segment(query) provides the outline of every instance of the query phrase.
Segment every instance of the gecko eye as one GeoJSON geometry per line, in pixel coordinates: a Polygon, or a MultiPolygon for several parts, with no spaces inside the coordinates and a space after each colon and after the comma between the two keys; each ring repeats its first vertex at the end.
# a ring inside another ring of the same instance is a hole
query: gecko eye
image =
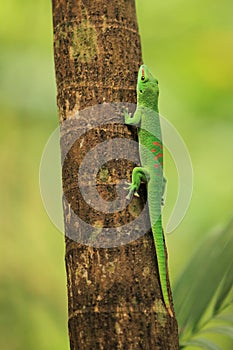
{"type": "Polygon", "coordinates": [[[141,93],[142,93],[142,90],[138,91],[141,93]]]}
{"type": "Polygon", "coordinates": [[[143,82],[145,80],[145,76],[142,76],[141,79],[143,82]]]}

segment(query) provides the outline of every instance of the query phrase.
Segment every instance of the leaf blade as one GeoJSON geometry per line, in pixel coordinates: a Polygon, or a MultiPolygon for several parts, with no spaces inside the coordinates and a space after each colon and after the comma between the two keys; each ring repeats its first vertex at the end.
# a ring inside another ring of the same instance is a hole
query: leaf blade
{"type": "Polygon", "coordinates": [[[215,326],[213,327],[207,328],[202,331],[201,333],[219,333],[224,335],[232,339],[233,339],[233,327],[231,326],[215,326]]]}
{"type": "MultiPolygon", "coordinates": [[[[174,302],[179,325],[181,330],[180,335],[184,338],[191,334],[195,334],[197,332],[200,325],[200,321],[207,309],[210,302],[214,296],[218,287],[229,268],[229,263],[232,259],[233,243],[233,220],[227,227],[214,234],[209,235],[206,239],[204,239],[198,250],[194,253],[189,263],[184,270],[183,273],[177,281],[174,288],[174,302]],[[192,308],[194,304],[196,308],[192,308]]],[[[221,291],[221,295],[218,300],[218,307],[222,305],[221,299],[220,298],[227,294],[229,290],[228,282],[221,291]]]]}
{"type": "Polygon", "coordinates": [[[189,341],[186,342],[182,345],[180,345],[184,347],[191,346],[196,346],[202,348],[200,349],[211,350],[221,350],[219,346],[212,342],[204,338],[196,338],[198,339],[193,339],[189,341]]]}
{"type": "Polygon", "coordinates": [[[233,261],[232,261],[225,275],[220,289],[214,307],[214,312],[216,313],[220,310],[223,305],[224,301],[230,293],[231,289],[232,291],[233,281],[233,272],[232,274],[233,268],[233,261]]]}

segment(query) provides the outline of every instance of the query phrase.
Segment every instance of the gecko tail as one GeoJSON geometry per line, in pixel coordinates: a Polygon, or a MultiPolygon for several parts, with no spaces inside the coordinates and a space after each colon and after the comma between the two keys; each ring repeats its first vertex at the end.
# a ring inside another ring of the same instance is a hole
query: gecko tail
{"type": "Polygon", "coordinates": [[[168,313],[170,316],[171,317],[173,318],[174,316],[173,312],[170,306],[171,305],[166,305],[166,306],[168,313]]]}

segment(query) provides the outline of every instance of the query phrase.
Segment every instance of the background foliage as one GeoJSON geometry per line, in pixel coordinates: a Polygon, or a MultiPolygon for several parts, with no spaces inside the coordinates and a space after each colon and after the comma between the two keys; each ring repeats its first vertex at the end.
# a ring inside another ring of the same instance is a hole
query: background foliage
{"type": "MultiPolygon", "coordinates": [[[[65,272],[63,259],[64,249],[63,237],[50,222],[41,203],[38,181],[38,172],[42,150],[50,134],[57,125],[55,82],[52,45],[52,18],[50,1],[10,0],[2,3],[0,15],[0,41],[1,45],[0,66],[0,96],[1,118],[0,139],[1,171],[0,175],[1,187],[0,219],[2,237],[0,259],[1,290],[0,295],[0,318],[2,334],[0,348],[10,350],[53,350],[68,349],[65,272]]],[[[143,48],[144,61],[158,77],[160,82],[160,112],[175,125],[187,144],[193,163],[195,179],[192,203],[185,218],[177,230],[167,237],[172,284],[175,284],[184,267],[189,266],[190,256],[201,247],[199,242],[211,231],[220,232],[231,219],[233,203],[232,163],[233,155],[232,141],[233,79],[233,27],[232,22],[233,2],[229,0],[218,1],[180,0],[155,1],[151,0],[137,0],[139,24],[143,48]]],[[[166,160],[166,172],[168,180],[168,192],[165,213],[165,221],[171,211],[176,196],[177,174],[173,163],[168,154],[166,160]]],[[[193,262],[200,268],[192,271],[190,286],[198,277],[198,271],[207,269],[209,253],[207,248],[202,266],[198,265],[199,254],[193,262]]],[[[214,337],[222,349],[230,350],[233,346],[229,339],[215,333],[214,337]]],[[[208,281],[209,285],[217,286],[213,265],[208,281]]],[[[197,302],[209,288],[204,288],[201,296],[198,289],[192,303],[197,302]]],[[[219,248],[216,239],[214,245],[210,243],[211,251],[219,248]]],[[[213,264],[222,262],[213,258],[213,264]]]]}

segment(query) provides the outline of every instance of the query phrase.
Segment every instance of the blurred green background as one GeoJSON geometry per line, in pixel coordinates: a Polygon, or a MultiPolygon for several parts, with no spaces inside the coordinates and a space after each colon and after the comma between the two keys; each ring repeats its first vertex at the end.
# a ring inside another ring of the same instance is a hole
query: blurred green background
{"type": "MultiPolygon", "coordinates": [[[[53,59],[52,15],[50,1],[10,0],[1,4],[0,21],[0,40],[1,44],[0,67],[0,96],[1,118],[0,136],[1,172],[1,206],[0,211],[1,225],[0,284],[0,313],[1,331],[0,348],[10,350],[58,350],[68,349],[66,288],[63,237],[49,220],[41,202],[38,180],[40,159],[46,141],[58,123],[56,107],[56,92],[53,59]]],[[[211,0],[201,1],[168,0],[164,2],[151,0],[137,1],[137,6],[144,61],[158,77],[160,82],[160,112],[173,123],[182,136],[190,152],[194,169],[194,188],[192,201],[188,213],[177,230],[167,237],[171,278],[173,283],[181,272],[201,238],[214,229],[224,227],[232,217],[233,198],[232,165],[233,153],[232,141],[233,83],[233,26],[232,22],[233,4],[232,0],[215,1],[211,0]]],[[[167,154],[166,169],[168,181],[168,194],[165,221],[172,208],[176,194],[177,177],[174,164],[167,154]]]]}

